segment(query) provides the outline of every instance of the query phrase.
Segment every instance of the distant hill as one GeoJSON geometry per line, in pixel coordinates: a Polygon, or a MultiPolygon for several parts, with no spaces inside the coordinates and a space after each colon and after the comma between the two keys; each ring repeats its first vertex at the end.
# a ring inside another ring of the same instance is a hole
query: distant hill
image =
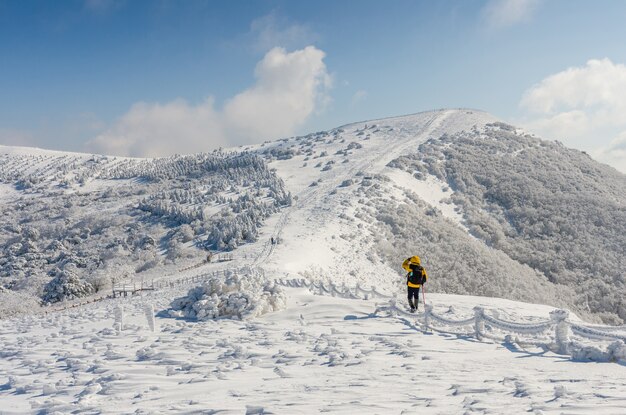
{"type": "Polygon", "coordinates": [[[4,289],[29,293],[41,298],[45,302],[56,302],[86,295],[110,286],[112,282],[146,270],[189,258],[205,257],[205,249],[232,250],[241,244],[255,241],[259,228],[267,217],[290,203],[290,198],[281,181],[257,155],[237,152],[203,154],[155,159],[135,159],[53,152],[38,150],[31,155],[5,147],[0,155],[0,185],[2,189],[0,229],[0,283],[4,289]]]}

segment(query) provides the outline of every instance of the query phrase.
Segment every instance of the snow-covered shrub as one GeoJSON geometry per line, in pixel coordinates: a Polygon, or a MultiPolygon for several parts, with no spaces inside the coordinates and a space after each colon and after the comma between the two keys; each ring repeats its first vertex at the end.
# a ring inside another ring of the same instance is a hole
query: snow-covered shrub
{"type": "Polygon", "coordinates": [[[55,276],[44,288],[43,302],[52,303],[79,298],[89,295],[95,292],[94,287],[89,283],[80,279],[76,273],[69,266],[63,269],[56,269],[50,272],[55,276]]]}
{"type": "Polygon", "coordinates": [[[286,160],[290,159],[299,153],[299,151],[291,148],[275,147],[265,150],[263,154],[271,158],[279,160],[286,160]]]}
{"type": "Polygon", "coordinates": [[[99,292],[110,289],[112,285],[112,279],[110,275],[109,275],[107,271],[102,269],[103,270],[97,270],[88,276],[87,280],[93,287],[95,292],[99,292]]]}
{"type": "Polygon", "coordinates": [[[199,320],[206,320],[220,318],[234,318],[239,319],[252,318],[285,308],[286,304],[286,296],[283,290],[272,282],[265,281],[262,276],[255,272],[250,272],[244,275],[231,273],[224,277],[212,277],[202,285],[191,289],[185,297],[175,299],[171,304],[169,315],[173,317],[180,317],[199,320]]]}
{"type": "Polygon", "coordinates": [[[0,286],[0,319],[12,317],[30,313],[40,307],[39,302],[37,297],[27,294],[5,289],[0,286]]]}
{"type": "Polygon", "coordinates": [[[195,236],[193,228],[189,225],[187,224],[183,224],[178,230],[177,234],[177,238],[182,242],[188,242],[192,240],[193,240],[194,236],[195,236]]]}

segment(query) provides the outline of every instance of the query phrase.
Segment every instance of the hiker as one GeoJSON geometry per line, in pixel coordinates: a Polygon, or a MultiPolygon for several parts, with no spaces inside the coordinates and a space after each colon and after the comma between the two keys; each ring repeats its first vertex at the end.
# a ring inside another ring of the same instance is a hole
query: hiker
{"type": "Polygon", "coordinates": [[[421,259],[417,256],[413,256],[408,258],[403,262],[402,266],[407,272],[407,279],[408,301],[412,312],[416,311],[418,307],[419,293],[421,286],[427,281],[428,277],[425,269],[421,265],[421,259]]]}

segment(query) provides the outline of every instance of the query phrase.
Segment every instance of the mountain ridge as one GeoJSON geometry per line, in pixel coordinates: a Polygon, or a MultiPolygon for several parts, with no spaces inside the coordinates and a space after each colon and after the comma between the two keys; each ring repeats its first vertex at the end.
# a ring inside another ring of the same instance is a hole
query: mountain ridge
{"type": "MultiPolygon", "coordinates": [[[[398,264],[405,256],[421,253],[433,277],[431,287],[444,292],[481,294],[477,289],[495,296],[567,306],[587,317],[618,323],[622,318],[620,298],[613,299],[609,308],[580,299],[574,287],[548,281],[544,267],[532,268],[493,245],[488,236],[478,232],[479,216],[495,227],[498,212],[468,205],[457,183],[448,179],[468,169],[446,155],[470,138],[491,134],[512,148],[537,139],[537,148],[544,142],[481,111],[469,109],[446,109],[352,123],[326,131],[212,153],[151,159],[138,159],[92,155],[76,156],[83,164],[64,153],[31,156],[50,159],[51,167],[35,163],[27,182],[15,172],[15,156],[0,156],[0,182],[11,187],[11,198],[23,197],[33,214],[41,201],[34,196],[62,200],[68,206],[57,211],[71,221],[68,226],[80,235],[81,221],[73,219],[76,212],[90,213],[90,205],[107,199],[124,208],[126,222],[112,221],[123,228],[135,227],[133,241],[125,243],[132,255],[109,252],[93,264],[91,274],[148,276],[173,271],[177,263],[199,261],[209,234],[207,229],[213,229],[213,249],[232,249],[247,263],[261,266],[278,275],[315,275],[341,282],[360,278],[366,283],[395,288],[401,279],[398,264]],[[241,160],[257,160],[254,169],[269,178],[268,187],[260,187],[251,176],[240,181],[234,170],[210,170],[222,178],[218,188],[204,185],[200,176],[166,173],[149,178],[133,167],[150,164],[152,169],[190,171],[183,165],[202,165],[207,158],[215,157],[220,167],[228,155],[241,160]],[[481,276],[472,283],[463,280],[462,267],[478,258],[474,266],[481,276]],[[131,173],[122,179],[110,174],[121,166],[131,173]],[[523,286],[524,278],[530,278],[539,289],[530,291],[523,286]],[[133,258],[134,271],[122,266],[124,258],[133,258]],[[118,262],[118,268],[106,268],[105,262],[118,262]],[[282,241],[279,245],[268,246],[269,238],[282,241]],[[423,236],[410,230],[423,226],[423,236]],[[266,213],[250,215],[249,209],[266,213]],[[259,204],[261,195],[270,198],[259,204]],[[141,241],[154,241],[146,247],[141,241]]],[[[7,255],[27,254],[32,231],[28,226],[13,229],[4,219],[2,247],[7,255]]],[[[85,241],[119,232],[114,228],[96,226],[100,233],[90,231],[85,241]]],[[[515,160],[519,155],[507,155],[508,146],[480,156],[489,160],[500,151],[505,159],[515,160]]],[[[620,287],[621,281],[604,281],[597,291],[620,287]]],[[[11,270],[3,279],[15,272],[23,261],[11,262],[11,270]]],[[[73,240],[58,227],[60,241],[73,240]]],[[[544,145],[550,152],[560,152],[558,146],[544,145]]],[[[624,185],[616,178],[615,188],[619,190],[624,185]]],[[[67,250],[72,251],[71,242],[62,242],[67,250]]],[[[518,191],[513,187],[506,195],[514,195],[518,191]]],[[[11,206],[5,204],[4,211],[11,211],[11,206]]],[[[618,250],[623,242],[616,240],[618,250]]]]}

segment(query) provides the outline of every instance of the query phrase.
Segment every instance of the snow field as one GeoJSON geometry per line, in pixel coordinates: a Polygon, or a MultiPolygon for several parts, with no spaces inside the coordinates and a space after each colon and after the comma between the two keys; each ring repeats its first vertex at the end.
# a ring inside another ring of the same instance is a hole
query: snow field
{"type": "MultiPolygon", "coordinates": [[[[538,413],[592,413],[618,414],[626,404],[626,375],[623,365],[573,362],[569,357],[488,340],[480,342],[463,334],[422,332],[414,316],[391,318],[373,314],[381,302],[312,295],[306,288],[285,288],[288,308],[247,321],[226,319],[195,321],[158,317],[154,333],[145,318],[146,304],[158,310],[167,310],[172,297],[186,294],[186,287],[133,298],[108,300],[78,309],[56,313],[43,319],[26,317],[1,322],[0,398],[3,413],[41,412],[158,413],[276,413],[303,414],[324,412],[341,413],[538,413]],[[123,331],[113,328],[121,306],[123,317],[123,331]]],[[[471,308],[479,303],[506,319],[544,318],[549,307],[495,299],[432,294],[428,299],[439,313],[444,304],[453,305],[454,316],[471,315],[471,308]]]]}
{"type": "MultiPolygon", "coordinates": [[[[348,125],[338,135],[318,134],[310,153],[271,163],[298,201],[269,218],[259,232],[259,241],[238,247],[234,262],[202,264],[197,256],[170,266],[168,271],[159,266],[142,273],[146,279],[173,285],[141,297],[108,300],[42,316],[23,316],[0,321],[0,414],[25,413],[286,413],[419,413],[448,414],[453,413],[622,414],[626,405],[626,374],[623,363],[589,363],[587,359],[604,360],[609,341],[598,342],[602,347],[579,345],[573,359],[536,345],[553,341],[554,330],[538,336],[510,335],[486,325],[482,341],[476,340],[472,324],[451,328],[433,320],[431,332],[424,329],[422,317],[400,311],[406,300],[394,281],[402,283],[403,278],[377,258],[372,246],[373,230],[368,221],[355,217],[365,184],[375,187],[389,179],[390,197],[404,198],[402,189],[410,189],[449,218],[460,222],[460,215],[444,201],[451,194],[432,178],[420,182],[407,173],[385,167],[394,157],[412,151],[429,138],[491,121],[490,116],[477,112],[457,118],[451,110],[406,117],[348,125]],[[218,278],[190,294],[188,286],[176,286],[175,281],[244,265],[263,266],[267,275],[310,278],[318,282],[316,292],[335,296],[318,296],[303,288],[269,288],[263,297],[263,284],[250,286],[239,281],[218,278]],[[367,289],[373,284],[383,292],[397,291],[397,309],[388,315],[389,301],[369,296],[369,300],[341,298],[342,282],[353,287],[358,280],[367,289]],[[184,298],[175,316],[191,319],[169,317],[173,298],[184,298]],[[281,243],[272,246],[269,239],[280,235],[281,243]],[[382,174],[374,181],[366,177],[382,174]]],[[[472,320],[475,306],[484,307],[489,317],[522,325],[546,321],[554,308],[491,298],[432,294],[426,296],[436,314],[451,321],[472,320]]],[[[81,191],[97,191],[100,184],[90,181],[81,191]]],[[[622,351],[616,347],[611,356],[620,356],[622,351]]],[[[570,321],[583,324],[572,315],[570,321]]]]}

